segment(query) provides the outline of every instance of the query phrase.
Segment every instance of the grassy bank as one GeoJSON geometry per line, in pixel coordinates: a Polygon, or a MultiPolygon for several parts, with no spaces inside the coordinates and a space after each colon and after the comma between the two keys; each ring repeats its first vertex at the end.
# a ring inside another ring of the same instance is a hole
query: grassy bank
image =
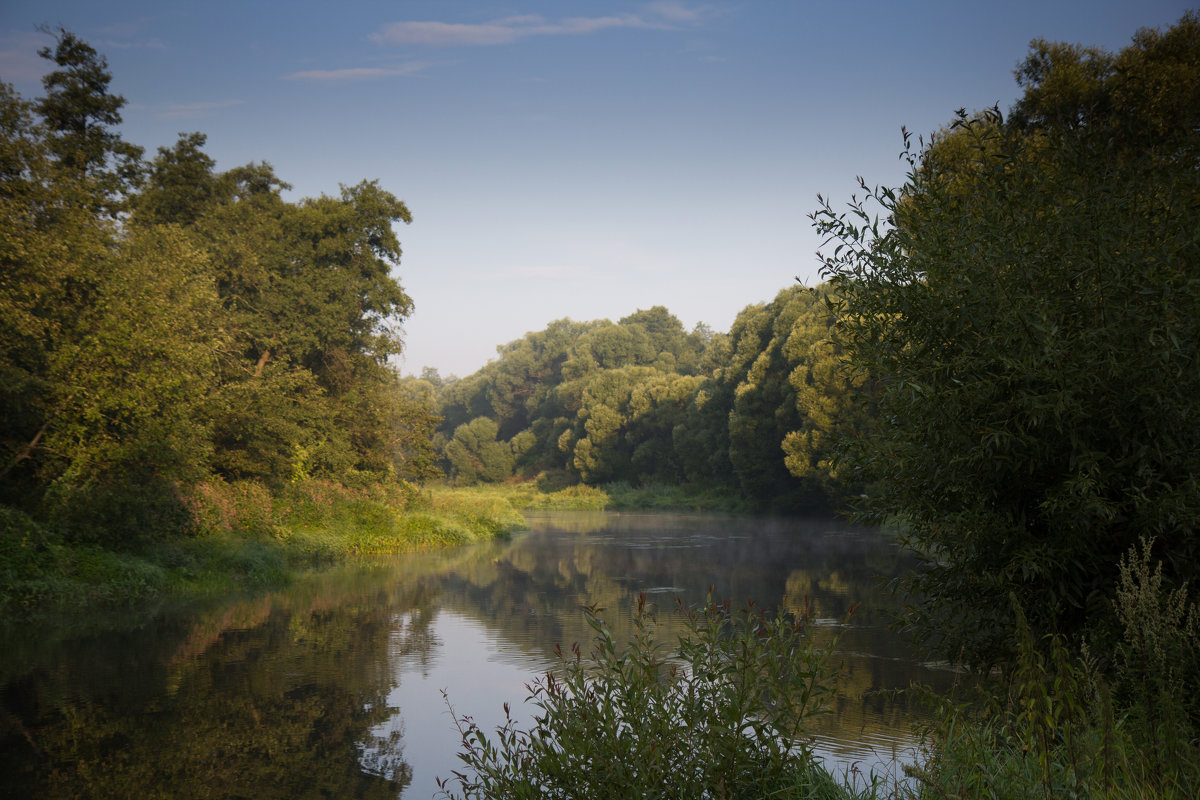
{"type": "Polygon", "coordinates": [[[458,488],[421,488],[403,482],[352,487],[316,479],[297,482],[275,493],[257,482],[208,481],[192,488],[181,498],[183,530],[142,532],[119,550],[79,539],[58,526],[10,508],[0,508],[0,611],[17,618],[44,610],[129,605],[164,596],[214,595],[287,583],[300,571],[360,556],[470,543],[506,534],[525,526],[521,510],[672,510],[741,511],[738,499],[727,494],[684,487],[609,485],[601,488],[577,485],[551,491],[533,482],[458,488]]]}
{"type": "Polygon", "coordinates": [[[451,492],[458,496],[502,500],[519,510],[697,511],[702,512],[746,513],[753,511],[742,498],[724,489],[707,489],[684,485],[668,485],[650,484],[634,487],[627,483],[612,483],[596,487],[578,484],[551,491],[544,482],[529,481],[500,484],[490,484],[459,488],[451,492]]]}
{"type": "Polygon", "coordinates": [[[310,479],[273,494],[258,483],[213,481],[196,486],[183,498],[188,522],[185,532],[148,532],[129,547],[116,552],[96,544],[75,542],[53,527],[16,510],[0,507],[0,611],[14,619],[44,610],[128,605],[166,596],[213,595],[288,583],[299,572],[367,554],[391,553],[481,541],[520,529],[526,523],[514,506],[501,496],[488,497],[456,491],[425,491],[405,483],[352,487],[310,479]]]}

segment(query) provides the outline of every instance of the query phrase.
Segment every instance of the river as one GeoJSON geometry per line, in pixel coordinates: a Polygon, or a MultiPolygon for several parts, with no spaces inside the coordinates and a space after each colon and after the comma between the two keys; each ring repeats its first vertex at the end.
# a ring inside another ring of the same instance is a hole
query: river
{"type": "Polygon", "coordinates": [[[617,637],[630,629],[631,609],[642,592],[659,608],[660,632],[671,635],[674,603],[699,604],[711,587],[716,598],[796,609],[811,601],[819,622],[813,635],[837,639],[841,676],[835,706],[812,727],[813,747],[835,771],[898,773],[897,759],[912,759],[914,710],[886,695],[915,681],[944,690],[953,676],[917,660],[886,626],[886,602],[878,582],[906,568],[903,556],[885,534],[823,518],[755,518],[654,513],[550,512],[528,515],[532,529],[504,541],[354,564],[306,577],[285,590],[262,596],[117,616],[77,617],[36,628],[4,626],[0,648],[0,797],[306,797],[430,798],[437,792],[435,779],[457,768],[458,737],[448,705],[488,729],[500,721],[505,701],[528,719],[524,685],[555,664],[555,645],[591,641],[581,606],[599,606],[617,637]]]}

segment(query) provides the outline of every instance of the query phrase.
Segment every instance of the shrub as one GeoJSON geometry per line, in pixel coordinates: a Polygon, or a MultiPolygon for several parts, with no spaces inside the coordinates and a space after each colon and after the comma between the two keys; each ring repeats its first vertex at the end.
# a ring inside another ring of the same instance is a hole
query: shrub
{"type": "Polygon", "coordinates": [[[637,605],[633,641],[620,647],[594,608],[586,611],[596,640],[588,658],[577,645],[561,656],[560,668],[531,684],[529,700],[538,711],[531,728],[521,729],[505,704],[506,720],[490,737],[465,716],[457,720],[463,743],[460,757],[468,770],[438,784],[449,798],[590,798],[812,797],[816,793],[844,793],[814,762],[803,739],[807,719],[824,710],[836,675],[829,646],[817,647],[808,636],[808,617],[768,616],[751,604],[739,611],[709,602],[700,609],[683,611],[685,629],[674,649],[655,638],[655,618],[642,597],[637,605]]]}

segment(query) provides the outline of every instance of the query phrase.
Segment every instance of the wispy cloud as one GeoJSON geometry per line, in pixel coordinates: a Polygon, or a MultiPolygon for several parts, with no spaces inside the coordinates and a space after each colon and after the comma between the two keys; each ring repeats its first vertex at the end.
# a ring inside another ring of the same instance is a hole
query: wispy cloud
{"type": "Polygon", "coordinates": [[[159,117],[166,119],[174,119],[197,118],[206,116],[212,111],[244,104],[244,100],[237,99],[224,101],[191,103],[187,104],[172,104],[159,114],[159,117]]]}
{"type": "Polygon", "coordinates": [[[139,35],[147,28],[152,18],[144,16],[139,18],[113,23],[97,29],[101,35],[122,39],[127,39],[139,35]]]}
{"type": "Polygon", "coordinates": [[[489,270],[482,278],[488,283],[502,283],[514,280],[530,279],[563,281],[584,280],[592,273],[591,269],[582,266],[562,265],[516,265],[489,270]]]}
{"type": "Polygon", "coordinates": [[[688,7],[683,3],[676,0],[657,0],[647,6],[647,11],[664,19],[679,23],[697,23],[708,10],[707,7],[688,7]]]}
{"type": "Polygon", "coordinates": [[[39,49],[52,44],[52,40],[43,33],[28,33],[5,36],[0,39],[0,80],[20,85],[39,83],[41,78],[50,68],[51,64],[37,55],[39,49]]]}
{"type": "Polygon", "coordinates": [[[368,37],[378,44],[442,46],[474,46],[507,44],[529,37],[544,36],[585,35],[611,29],[646,29],[669,30],[681,24],[695,24],[701,12],[673,0],[661,0],[646,6],[644,13],[589,17],[571,17],[553,21],[537,15],[513,16],[481,23],[459,23],[436,21],[403,21],[390,24],[368,37]]]}
{"type": "Polygon", "coordinates": [[[153,49],[166,49],[166,45],[158,38],[152,38],[147,40],[135,42],[108,40],[101,40],[96,43],[100,47],[116,49],[132,49],[136,48],[153,49]]]}
{"type": "Polygon", "coordinates": [[[166,45],[156,37],[145,38],[144,33],[152,23],[152,19],[148,17],[142,17],[137,19],[111,24],[99,29],[97,33],[106,38],[98,40],[96,44],[105,48],[122,49],[144,48],[149,49],[165,49],[166,45]]]}
{"type": "Polygon", "coordinates": [[[283,80],[298,80],[320,82],[339,82],[413,75],[421,72],[431,67],[431,62],[410,62],[396,67],[377,67],[349,68],[329,70],[311,70],[295,72],[283,76],[283,80]]]}

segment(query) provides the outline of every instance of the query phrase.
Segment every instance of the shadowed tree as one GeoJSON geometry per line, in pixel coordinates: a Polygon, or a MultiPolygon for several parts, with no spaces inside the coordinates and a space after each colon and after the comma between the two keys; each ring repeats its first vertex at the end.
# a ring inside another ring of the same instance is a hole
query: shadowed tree
{"type": "Polygon", "coordinates": [[[838,342],[863,377],[871,376],[883,426],[851,448],[849,465],[877,487],[868,507],[869,519],[903,519],[908,543],[924,558],[924,568],[905,584],[914,594],[911,628],[940,652],[984,667],[1010,658],[1015,596],[1035,634],[1093,632],[1102,637],[1116,630],[1112,600],[1120,558],[1144,537],[1154,537],[1168,586],[1197,579],[1200,560],[1200,407],[1200,239],[1200,20],[1190,12],[1168,31],[1141,31],[1121,53],[1035,41],[1017,76],[1025,90],[1008,121],[996,112],[958,119],[950,133],[907,153],[912,171],[900,190],[877,189],[842,214],[826,205],[814,215],[818,229],[838,245],[825,259],[839,314],[838,342]]]}

